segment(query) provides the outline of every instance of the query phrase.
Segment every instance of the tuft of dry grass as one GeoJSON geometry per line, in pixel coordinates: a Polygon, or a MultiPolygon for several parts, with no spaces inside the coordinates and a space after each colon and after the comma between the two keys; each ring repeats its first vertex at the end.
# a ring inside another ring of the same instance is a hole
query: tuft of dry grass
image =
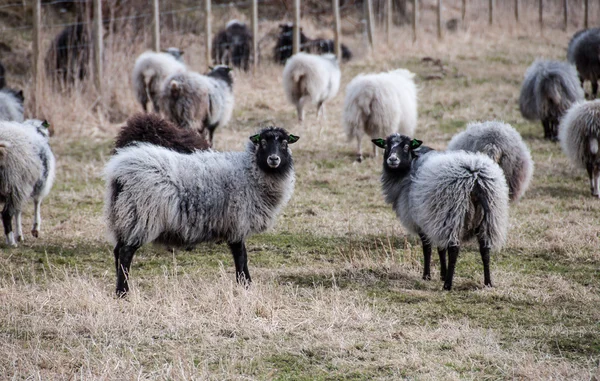
{"type": "MultiPolygon", "coordinates": [[[[218,150],[242,150],[249,136],[262,125],[277,124],[302,137],[293,148],[297,177],[296,192],[272,231],[250,238],[248,248],[254,284],[247,290],[235,284],[232,260],[226,245],[201,244],[193,252],[172,252],[148,244],[135,255],[132,268],[132,291],[126,300],[115,299],[112,248],[106,243],[102,216],[103,170],[115,133],[126,117],[139,109],[128,81],[135,56],[144,50],[141,42],[116,41],[106,67],[107,81],[102,98],[86,83],[71,93],[58,94],[45,86],[42,113],[56,125],[51,142],[57,158],[57,182],[42,207],[43,227],[41,239],[28,238],[16,249],[0,247],[0,374],[12,379],[276,379],[280,380],[383,379],[591,379],[599,377],[600,268],[599,203],[589,195],[585,174],[573,169],[556,144],[542,140],[542,126],[522,120],[516,103],[524,70],[538,56],[563,59],[570,34],[524,26],[510,31],[471,25],[439,42],[429,33],[412,45],[408,28],[396,29],[398,38],[368,54],[360,37],[347,41],[358,53],[357,59],[342,67],[342,91],[327,107],[327,120],[318,120],[310,107],[304,124],[297,123],[294,107],[286,102],[281,85],[281,67],[266,62],[255,75],[235,71],[235,113],[230,125],[216,132],[215,145],[218,150]],[[405,67],[416,73],[419,89],[419,121],[417,137],[442,150],[452,136],[472,120],[502,119],[516,127],[532,150],[536,166],[532,184],[522,201],[511,205],[509,241],[491,260],[495,288],[483,288],[481,263],[475,246],[468,243],[459,260],[454,292],[442,293],[440,280],[421,281],[421,250],[418,240],[405,234],[390,207],[383,202],[379,183],[381,157],[354,163],[354,143],[347,143],[340,124],[345,85],[358,73],[405,67]],[[425,56],[441,60],[445,71],[437,80],[424,79],[440,72],[440,68],[422,61],[425,56]]],[[[189,41],[186,56],[192,69],[204,72],[202,44],[191,36],[165,36],[166,42],[189,41]]],[[[24,212],[24,224],[31,224],[32,207],[24,212]]]]}

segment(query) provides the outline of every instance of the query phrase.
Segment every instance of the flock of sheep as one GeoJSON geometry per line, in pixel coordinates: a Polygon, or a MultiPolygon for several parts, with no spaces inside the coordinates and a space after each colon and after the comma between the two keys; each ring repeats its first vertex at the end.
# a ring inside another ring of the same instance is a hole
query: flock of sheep
{"type": "MultiPolygon", "coordinates": [[[[292,152],[288,147],[300,138],[279,127],[268,127],[251,136],[243,152],[219,152],[211,149],[215,130],[228,124],[234,108],[232,69],[219,64],[206,74],[195,73],[182,62],[182,51],[172,47],[164,52],[144,52],[135,62],[132,78],[134,92],[144,111],[131,117],[116,137],[115,150],[105,168],[105,216],[114,251],[117,295],[124,296],[129,290],[129,274],[133,256],[142,245],[152,242],[187,248],[202,242],[227,241],[234,258],[237,282],[248,286],[251,281],[245,244],[247,237],[266,230],[292,196],[295,180],[292,152]],[[147,113],[150,101],[156,113],[147,113]]],[[[349,139],[357,139],[357,161],[363,160],[361,141],[365,134],[372,138],[375,157],[379,146],[383,151],[382,193],[407,231],[421,238],[424,255],[423,279],[431,279],[430,268],[432,247],[437,247],[444,289],[451,290],[455,267],[462,242],[476,236],[484,268],[484,285],[492,286],[489,264],[490,251],[501,248],[507,237],[509,202],[520,199],[529,186],[534,165],[528,148],[512,125],[497,121],[471,123],[451,140],[446,151],[436,151],[413,138],[417,125],[417,91],[411,71],[399,69],[388,72],[358,75],[347,85],[342,124],[349,139]]],[[[594,98],[600,76],[600,28],[577,32],[568,47],[569,63],[538,60],[526,71],[519,102],[523,117],[542,121],[545,138],[559,140],[567,157],[588,171],[593,196],[599,196],[600,164],[600,101],[584,101],[583,80],[591,80],[594,98]]],[[[12,90],[0,90],[0,121],[0,153],[0,198],[4,205],[2,219],[9,246],[22,240],[21,211],[25,202],[32,197],[35,203],[34,237],[40,233],[40,202],[48,193],[54,180],[55,164],[48,142],[48,123],[35,120],[23,121],[22,99],[12,90]],[[12,226],[13,219],[17,228],[16,239],[12,226]]],[[[301,52],[286,59],[283,71],[283,90],[302,122],[305,104],[315,105],[318,117],[325,113],[324,104],[338,94],[341,75],[339,64],[333,54],[318,55],[301,52]]],[[[232,20],[225,29],[240,29],[240,23],[232,20]]],[[[244,70],[247,64],[243,59],[236,62],[244,70]]]]}

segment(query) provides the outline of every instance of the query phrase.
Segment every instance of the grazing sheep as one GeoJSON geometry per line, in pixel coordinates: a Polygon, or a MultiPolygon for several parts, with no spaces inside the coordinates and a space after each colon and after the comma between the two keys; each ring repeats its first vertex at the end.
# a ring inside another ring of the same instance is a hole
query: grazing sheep
{"type": "Polygon", "coordinates": [[[586,169],[590,180],[591,191],[593,196],[600,197],[600,154],[599,150],[600,134],[600,100],[579,102],[570,108],[562,120],[559,130],[559,139],[563,150],[572,163],[579,167],[586,169]]]}
{"type": "Polygon", "coordinates": [[[567,57],[568,61],[576,66],[582,88],[585,80],[590,80],[592,88],[592,99],[596,98],[598,91],[598,81],[600,78],[600,28],[594,28],[578,31],[572,38],[569,43],[567,51],[567,57]]]}
{"type": "MultiPolygon", "coordinates": [[[[335,53],[335,45],[334,40],[330,39],[319,39],[313,39],[306,43],[307,48],[308,46],[308,51],[319,54],[331,53],[335,53]]],[[[353,55],[349,48],[344,44],[340,44],[342,52],[342,62],[347,62],[351,60],[353,55]]]]}
{"type": "MultiPolygon", "coordinates": [[[[292,56],[293,50],[293,24],[290,23],[279,24],[280,32],[277,43],[274,49],[274,62],[284,65],[288,59],[292,56]]],[[[302,28],[300,28],[300,51],[317,54],[334,53],[334,41],[330,39],[310,39],[302,32],[302,28]]],[[[341,43],[342,55],[342,61],[347,62],[352,58],[352,54],[349,48],[345,45],[341,43]]]]}
{"type": "Polygon", "coordinates": [[[64,84],[73,83],[76,79],[81,81],[85,78],[88,72],[88,68],[91,55],[91,45],[92,43],[89,32],[83,23],[76,23],[78,24],[68,26],[59,33],[53,41],[46,55],[45,62],[46,70],[49,77],[60,81],[64,84]]]}
{"type": "Polygon", "coordinates": [[[136,60],[132,74],[133,87],[137,97],[143,108],[147,112],[147,104],[149,100],[152,101],[155,112],[160,112],[159,101],[159,97],[161,86],[166,78],[177,73],[185,72],[186,66],[180,61],[182,52],[175,48],[169,48],[168,52],[162,52],[158,53],[150,51],[142,53],[136,60]]]}
{"type": "Polygon", "coordinates": [[[23,92],[7,88],[2,88],[4,89],[0,89],[0,121],[10,121],[23,122],[23,117],[24,107],[23,109],[24,99],[23,92]]]}
{"type": "Polygon", "coordinates": [[[477,236],[480,252],[484,267],[484,282],[486,286],[492,286],[489,267],[490,250],[501,248],[505,240],[508,224],[508,189],[501,168],[486,155],[457,151],[438,153],[427,147],[421,147],[422,142],[403,135],[394,134],[385,139],[373,139],[374,144],[385,149],[383,165],[382,186],[386,202],[391,204],[404,227],[411,233],[419,236],[423,244],[424,260],[423,279],[430,280],[431,245],[437,246],[441,264],[441,277],[444,281],[444,290],[451,290],[455,267],[462,240],[477,236]],[[450,260],[446,266],[446,250],[450,260]]]}
{"type": "Polygon", "coordinates": [[[288,60],[283,72],[283,83],[285,92],[289,101],[296,106],[299,120],[303,122],[304,116],[304,104],[309,101],[313,104],[317,106],[317,117],[324,111],[324,102],[334,98],[339,89],[341,74],[335,55],[327,54],[319,56],[303,53],[298,53],[288,60]]]}
{"type": "Polygon", "coordinates": [[[33,198],[35,219],[32,230],[32,235],[37,238],[41,229],[41,216],[40,209],[42,200],[49,192],[53,184],[55,173],[55,160],[48,142],[47,122],[43,122],[36,120],[29,120],[23,123],[13,122],[0,122],[0,201],[4,203],[4,207],[2,211],[2,219],[8,245],[16,246],[15,237],[12,228],[12,219],[14,218],[17,231],[17,241],[23,241],[23,236],[21,222],[21,212],[25,203],[29,198],[33,198]]]}
{"type": "MultiPolygon", "coordinates": [[[[413,135],[416,129],[417,117],[417,90],[413,80],[414,74],[404,69],[397,69],[389,72],[356,76],[347,86],[343,115],[343,125],[348,139],[357,138],[357,161],[362,161],[361,142],[365,133],[372,138],[379,136],[387,136],[394,132],[399,132],[406,135],[413,135]]],[[[374,145],[374,156],[377,151],[374,145]]]]}
{"type": "Polygon", "coordinates": [[[171,76],[162,85],[160,100],[163,111],[168,118],[182,128],[192,128],[202,135],[207,129],[209,143],[212,147],[214,131],[219,127],[225,126],[231,118],[234,106],[233,85],[233,79],[230,67],[220,65],[215,67],[206,75],[190,72],[179,73],[171,76]]]}
{"type": "Polygon", "coordinates": [[[162,118],[156,114],[148,114],[140,113],[133,116],[128,119],[126,125],[122,127],[115,141],[115,149],[123,148],[129,146],[141,143],[148,143],[160,146],[182,153],[192,153],[198,150],[205,150],[211,148],[206,140],[194,131],[179,128],[170,122],[162,118]]]}
{"type": "Polygon", "coordinates": [[[527,189],[533,174],[534,164],[532,160],[530,151],[517,131],[509,124],[499,121],[488,121],[468,124],[467,129],[455,135],[451,140],[447,149],[451,151],[462,150],[470,152],[480,152],[486,154],[502,168],[509,188],[509,197],[511,201],[519,200],[527,189]]]}
{"type": "Polygon", "coordinates": [[[221,31],[214,37],[212,47],[212,60],[218,64],[231,65],[238,68],[242,68],[245,72],[249,70],[249,65],[252,48],[252,34],[246,25],[238,20],[230,20],[227,24],[225,29],[221,31]]]}
{"type": "Polygon", "coordinates": [[[275,218],[291,197],[295,180],[291,151],[287,146],[299,140],[296,136],[289,134],[282,128],[269,127],[250,137],[246,152],[199,151],[188,155],[180,154],[161,147],[145,144],[118,150],[106,166],[105,171],[107,190],[105,200],[105,214],[111,239],[115,245],[114,253],[117,276],[116,295],[123,296],[129,289],[128,279],[131,262],[136,249],[147,243],[152,242],[185,247],[203,242],[224,241],[228,243],[234,258],[237,282],[247,284],[251,282],[247,261],[245,241],[252,234],[263,232],[274,222],[275,218]]]}
{"type": "Polygon", "coordinates": [[[5,88],[6,86],[5,69],[1,62],[0,64],[0,89],[5,88]]]}
{"type": "Polygon", "coordinates": [[[541,120],[544,128],[544,138],[554,141],[558,139],[558,126],[561,118],[573,103],[583,99],[584,93],[578,81],[577,74],[573,66],[564,62],[541,60],[536,60],[526,71],[520,95],[519,104],[522,115],[529,120],[541,120]]]}

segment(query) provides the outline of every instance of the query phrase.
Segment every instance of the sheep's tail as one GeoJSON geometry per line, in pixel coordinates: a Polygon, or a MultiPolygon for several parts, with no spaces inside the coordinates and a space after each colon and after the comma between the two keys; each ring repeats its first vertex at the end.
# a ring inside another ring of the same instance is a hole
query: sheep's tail
{"type": "Polygon", "coordinates": [[[297,70],[292,73],[292,79],[294,86],[293,90],[294,98],[298,100],[303,96],[307,94],[307,87],[306,74],[301,71],[297,70]]]}
{"type": "Polygon", "coordinates": [[[11,143],[7,141],[0,141],[0,163],[4,161],[8,153],[7,149],[11,147],[11,143]]]}

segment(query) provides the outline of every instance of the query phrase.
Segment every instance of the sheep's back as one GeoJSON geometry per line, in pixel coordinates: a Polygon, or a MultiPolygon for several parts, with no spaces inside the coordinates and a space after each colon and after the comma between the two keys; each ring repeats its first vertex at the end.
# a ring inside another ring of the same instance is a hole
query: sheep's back
{"type": "Polygon", "coordinates": [[[501,168],[486,155],[469,153],[462,151],[451,152],[428,154],[429,159],[423,162],[414,176],[409,198],[411,212],[416,223],[433,244],[439,247],[446,247],[450,245],[459,245],[462,240],[471,237],[477,229],[485,230],[486,240],[490,247],[499,248],[505,240],[508,222],[508,189],[501,168]],[[481,203],[473,194],[477,185],[482,196],[487,202],[488,213],[486,213],[481,203]]]}
{"type": "Polygon", "coordinates": [[[288,98],[291,102],[296,103],[302,96],[309,95],[314,104],[320,101],[324,101],[329,99],[336,95],[339,88],[339,84],[341,75],[339,69],[328,60],[319,56],[303,53],[298,53],[290,58],[286,63],[283,73],[283,77],[284,89],[288,98]],[[297,80],[300,76],[304,77],[305,92],[297,93],[297,80]]]}
{"type": "MultiPolygon", "coordinates": [[[[590,140],[595,138],[597,143],[600,143],[600,99],[593,101],[585,101],[575,104],[566,114],[561,122],[559,129],[559,138],[562,149],[575,165],[581,168],[586,168],[586,163],[594,157],[600,157],[597,151],[595,154],[590,150],[590,140]]],[[[598,144],[596,144],[596,152],[598,149],[598,144]]]]}
{"type": "Polygon", "coordinates": [[[573,44],[572,52],[572,58],[579,73],[583,78],[591,80],[598,80],[600,77],[600,29],[595,28],[587,31],[576,38],[573,44]]]}

